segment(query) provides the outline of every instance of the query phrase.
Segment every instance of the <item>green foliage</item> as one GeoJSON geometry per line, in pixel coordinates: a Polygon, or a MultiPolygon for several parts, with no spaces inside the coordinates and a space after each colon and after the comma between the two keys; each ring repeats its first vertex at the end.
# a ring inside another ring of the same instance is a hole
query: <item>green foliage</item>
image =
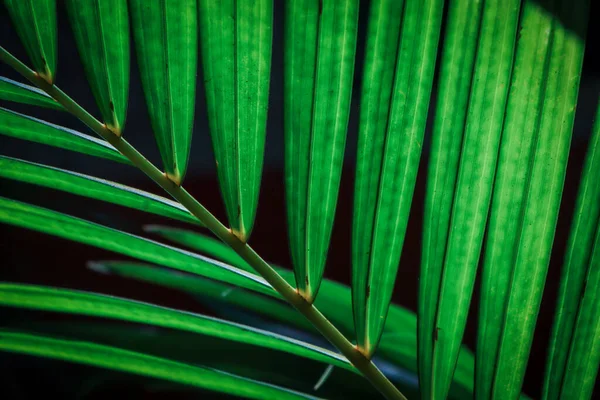
{"type": "Polygon", "coordinates": [[[273,6],[271,0],[246,1],[228,0],[221,1],[199,0],[199,18],[204,77],[211,137],[216,161],[219,180],[229,222],[235,234],[245,242],[250,235],[254,222],[258,202],[265,142],[271,59],[273,6]]]}
{"type": "MultiPolygon", "coordinates": [[[[90,269],[110,276],[134,279],[190,295],[219,318],[88,292],[5,282],[0,284],[0,308],[9,314],[16,309],[26,317],[1,321],[0,350],[90,365],[246,398],[373,398],[377,391],[386,398],[459,399],[511,399],[520,397],[556,232],[579,89],[589,2],[560,0],[372,0],[364,8],[358,0],[219,1],[199,0],[67,0],[64,5],[87,80],[102,117],[99,121],[54,84],[57,67],[57,5],[55,0],[4,0],[4,6],[32,64],[32,70],[0,46],[0,58],[34,86],[0,76],[0,100],[73,114],[102,139],[0,107],[0,134],[118,162],[140,169],[174,199],[163,197],[119,183],[0,154],[0,177],[108,203],[189,224],[186,228],[147,224],[145,231],[179,248],[8,197],[0,197],[0,222],[114,252],[127,259],[89,262],[90,269]],[[283,77],[286,211],[292,270],[267,263],[247,243],[255,223],[263,166],[276,8],[283,12],[283,77]],[[225,226],[181,186],[190,159],[198,68],[203,70],[206,106],[219,183],[229,226],[225,226]],[[324,278],[335,215],[338,199],[353,93],[358,107],[358,139],[351,238],[352,288],[324,278]],[[417,314],[391,302],[407,230],[429,116],[433,126],[428,159],[417,314]],[[158,169],[123,137],[128,103],[131,48],[135,49],[150,122],[164,168],[158,169]],[[482,266],[476,353],[464,347],[463,337],[480,262],[482,266]],[[67,323],[44,322],[37,315],[63,313],[67,323]],[[354,88],[355,66],[361,67],[361,88],[354,88]],[[160,328],[157,335],[142,331],[142,325],[160,328]],[[206,227],[217,239],[197,232],[206,227]],[[82,324],[75,316],[97,320],[82,324]]],[[[543,386],[543,399],[591,398],[600,363],[600,135],[599,108],[585,161],[563,266],[543,386]]],[[[110,374],[93,378],[98,382],[111,378],[110,374]]],[[[157,383],[142,379],[147,388],[157,383]]]]}
{"type": "Polygon", "coordinates": [[[288,232],[297,289],[309,302],[313,302],[317,294],[324,271],[333,224],[341,175],[352,91],[352,85],[358,24],[358,0],[345,0],[325,2],[314,0],[292,0],[285,3],[284,93],[285,155],[285,173],[288,232]]]}
{"type": "Polygon", "coordinates": [[[134,0],[130,2],[132,27],[142,84],[154,133],[162,159],[166,174],[174,182],[180,185],[186,171],[191,143],[195,101],[198,39],[197,30],[197,6],[195,0],[166,0],[156,1],[134,0]]]}
{"type": "Polygon", "coordinates": [[[128,99],[130,65],[129,54],[129,16],[126,2],[118,0],[93,0],[82,2],[75,0],[67,0],[66,6],[80,56],[93,93],[102,115],[104,122],[115,132],[120,134],[124,125],[128,99]]]}

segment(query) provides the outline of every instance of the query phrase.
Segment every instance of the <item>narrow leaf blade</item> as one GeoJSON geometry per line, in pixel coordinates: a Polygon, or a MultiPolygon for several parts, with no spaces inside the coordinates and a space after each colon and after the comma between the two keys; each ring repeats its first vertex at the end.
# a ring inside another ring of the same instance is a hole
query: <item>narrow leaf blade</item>
{"type": "Polygon", "coordinates": [[[88,342],[50,338],[38,335],[2,330],[0,334],[0,350],[67,361],[142,375],[238,396],[257,399],[270,399],[274,398],[289,399],[306,399],[312,397],[271,385],[266,384],[213,369],[194,366],[140,353],[88,342]]]}
{"type": "Polygon", "coordinates": [[[47,81],[51,84],[55,78],[57,59],[57,21],[56,0],[5,0],[4,2],[12,21],[13,25],[19,36],[31,61],[35,71],[47,81]]]}
{"type": "Polygon", "coordinates": [[[481,250],[492,191],[505,108],[513,61],[513,56],[519,18],[520,0],[489,0],[484,3],[466,122],[460,158],[442,274],[439,288],[431,288],[438,293],[434,301],[425,306],[435,310],[435,323],[432,332],[423,332],[424,347],[428,344],[433,347],[431,364],[422,363],[420,373],[429,384],[431,389],[425,389],[423,398],[444,398],[450,386],[464,331],[481,250]]]}
{"type": "Polygon", "coordinates": [[[482,3],[469,0],[455,0],[448,2],[448,13],[442,53],[440,63],[440,69],[427,176],[423,223],[423,235],[421,269],[419,283],[418,320],[418,342],[419,366],[422,398],[429,398],[432,382],[431,370],[433,351],[432,340],[435,329],[436,305],[443,266],[462,142],[466,118],[482,11],[482,3]]]}
{"type": "Polygon", "coordinates": [[[130,52],[129,45],[129,20],[127,4],[127,0],[94,0],[82,2],[75,0],[67,0],[66,7],[84,69],[105,124],[115,133],[120,134],[124,126],[128,100],[130,52]]]}
{"type": "MultiPolygon", "coordinates": [[[[318,333],[308,321],[298,318],[297,312],[286,303],[238,288],[172,271],[137,263],[118,261],[104,261],[91,263],[89,267],[100,273],[117,275],[179,290],[205,299],[211,304],[215,302],[229,304],[267,317],[273,320],[310,332],[318,333]]],[[[378,352],[378,356],[408,371],[416,372],[416,317],[413,312],[393,304],[390,307],[389,316],[378,352]]],[[[349,287],[324,279],[319,297],[315,300],[315,306],[347,336],[351,338],[354,333],[354,326],[351,313],[351,296],[349,287]]],[[[472,396],[474,373],[474,356],[468,349],[463,348],[460,354],[450,398],[461,399],[465,392],[472,396]]],[[[293,279],[291,271],[284,271],[286,276],[293,279]]]]}
{"type": "Polygon", "coordinates": [[[600,329],[597,325],[600,301],[594,297],[599,287],[596,281],[600,267],[600,246],[598,242],[600,233],[600,156],[600,105],[599,105],[593,130],[589,143],[582,174],[563,267],[554,322],[550,344],[542,398],[553,400],[561,398],[591,398],[598,367],[599,357],[597,340],[600,336],[600,329]],[[597,238],[594,245],[594,230],[597,238]]]}
{"type": "MultiPolygon", "coordinates": [[[[564,181],[571,137],[584,49],[583,39],[570,26],[584,27],[587,16],[585,1],[576,3],[561,1],[556,4],[555,14],[552,18],[555,27],[552,36],[547,76],[542,94],[536,138],[532,148],[531,163],[522,202],[521,214],[518,219],[517,233],[513,242],[506,244],[514,249],[509,267],[509,279],[506,285],[506,296],[501,295],[503,272],[489,278],[500,287],[498,295],[503,297],[500,312],[502,317],[498,340],[498,353],[490,362],[493,366],[491,397],[496,398],[514,397],[521,389],[545,282],[554,236],[564,181]]],[[[539,7],[539,13],[548,13],[532,1],[532,7],[539,7]]],[[[498,170],[499,178],[506,172],[498,170]]]]}
{"type": "Polygon", "coordinates": [[[118,253],[145,261],[184,271],[233,284],[253,289],[265,294],[278,297],[277,293],[260,277],[253,274],[198,255],[164,245],[130,234],[50,210],[13,200],[0,197],[0,222],[38,231],[118,253]]]}
{"type": "Polygon", "coordinates": [[[147,106],[154,133],[167,175],[175,184],[180,184],[186,172],[191,144],[193,127],[197,66],[197,8],[195,0],[163,0],[157,1],[133,0],[129,2],[138,63],[147,106]]]}
{"type": "Polygon", "coordinates": [[[215,318],[183,312],[140,302],[97,294],[49,287],[4,283],[0,283],[0,305],[14,307],[116,319],[180,330],[276,350],[355,371],[349,362],[339,355],[316,346],[269,332],[215,318]]]}
{"type": "Polygon", "coordinates": [[[182,221],[201,225],[200,221],[178,203],[169,199],[117,183],[94,177],[70,171],[0,155],[0,177],[7,178],[60,190],[74,194],[107,202],[182,221]]]}
{"type": "Polygon", "coordinates": [[[403,16],[401,5],[394,1],[380,0],[372,3],[365,67],[364,85],[361,103],[361,121],[359,136],[353,229],[353,306],[357,331],[358,344],[369,357],[375,352],[384,327],[399,264],[419,163],[433,78],[443,11],[443,0],[405,0],[403,16]],[[388,18],[390,26],[379,25],[388,18]],[[384,92],[382,101],[375,97],[384,92]],[[377,71],[382,67],[386,72],[381,74],[377,71]],[[380,39],[386,44],[377,46],[380,39]]]}
{"type": "Polygon", "coordinates": [[[495,361],[498,354],[504,315],[504,306],[513,277],[512,272],[517,249],[516,242],[522,228],[522,215],[530,181],[531,167],[539,134],[539,120],[541,116],[546,82],[548,80],[550,53],[553,38],[554,26],[552,16],[545,11],[542,6],[526,0],[522,6],[520,28],[505,119],[493,197],[491,207],[487,240],[483,264],[482,282],[477,349],[476,389],[478,398],[490,398],[493,385],[495,361]]]}
{"type": "Polygon", "coordinates": [[[335,212],[342,167],[350,107],[358,22],[358,0],[324,2],[313,0],[298,0],[285,3],[285,21],[284,82],[286,88],[284,101],[285,119],[286,187],[289,234],[297,286],[302,295],[311,303],[315,298],[323,275],[335,212]]]}
{"type": "Polygon", "coordinates": [[[254,223],[260,186],[265,142],[272,44],[273,0],[243,1],[230,0],[220,1],[200,0],[199,7],[204,78],[212,144],[216,160],[219,180],[229,222],[234,233],[245,242],[249,237],[254,223]]]}
{"type": "Polygon", "coordinates": [[[0,100],[4,100],[14,102],[56,109],[59,110],[63,110],[62,106],[40,89],[0,76],[0,100]]]}
{"type": "Polygon", "coordinates": [[[123,156],[111,145],[106,141],[63,127],[0,107],[0,134],[25,140],[44,144],[111,160],[129,164],[129,161],[123,156]]]}

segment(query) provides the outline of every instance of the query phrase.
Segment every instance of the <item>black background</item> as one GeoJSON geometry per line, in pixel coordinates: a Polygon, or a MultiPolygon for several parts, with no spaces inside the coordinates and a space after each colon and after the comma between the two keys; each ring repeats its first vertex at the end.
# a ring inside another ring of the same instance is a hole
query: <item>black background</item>
{"type": "MultiPolygon", "coordinates": [[[[18,228],[0,225],[0,240],[1,257],[0,280],[42,284],[96,291],[152,302],[193,311],[205,311],[192,299],[175,291],[129,280],[98,275],[84,268],[87,260],[125,258],[98,249],[18,228]]],[[[538,397],[546,356],[545,350],[551,325],[560,269],[582,164],[587,146],[600,86],[597,44],[598,28],[595,22],[598,11],[597,2],[592,1],[591,20],[587,35],[587,45],[576,119],[561,209],[550,268],[525,382],[524,389],[531,396],[538,397]]],[[[264,170],[257,219],[250,243],[266,260],[285,266],[291,265],[287,241],[283,176],[283,1],[275,1],[272,70],[264,170]]],[[[360,13],[360,23],[353,94],[344,166],[335,223],[326,271],[326,277],[348,284],[350,280],[350,244],[354,167],[357,137],[358,103],[368,1],[362,1],[360,13]]],[[[142,226],[149,223],[178,224],[172,221],[92,200],[0,179],[0,195],[26,201],[144,236],[142,226]]],[[[110,179],[159,194],[161,190],[136,169],[108,161],[0,136],[0,153],[110,179]]],[[[190,163],[184,185],[193,195],[223,222],[225,217],[218,186],[209,135],[201,72],[199,68],[195,124],[190,163]]],[[[422,227],[421,223],[430,132],[428,127],[400,267],[393,298],[394,302],[416,311],[422,227]]],[[[99,114],[86,81],[63,5],[59,3],[59,51],[56,84],[95,116],[99,114]]],[[[125,137],[155,164],[160,166],[160,158],[150,127],[137,69],[135,55],[132,50],[130,95],[125,137]]],[[[2,106],[85,132],[87,128],[69,114],[2,102],[2,106]]],[[[26,55],[2,4],[0,8],[0,44],[20,59],[26,61],[26,55]]],[[[477,283],[465,340],[469,347],[474,348],[478,291],[477,283]]],[[[17,372],[10,379],[4,374],[9,393],[26,393],[27,380],[17,372]]],[[[23,82],[21,77],[5,65],[0,65],[0,75],[23,82]]],[[[53,393],[52,387],[46,386],[44,392],[53,393]]]]}

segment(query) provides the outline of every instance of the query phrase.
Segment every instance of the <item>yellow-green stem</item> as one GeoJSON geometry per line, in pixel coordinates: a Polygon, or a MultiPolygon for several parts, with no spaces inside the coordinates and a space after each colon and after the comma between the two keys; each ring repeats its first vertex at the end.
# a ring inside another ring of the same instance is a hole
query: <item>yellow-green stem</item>
{"type": "Polygon", "coordinates": [[[175,199],[204,224],[211,232],[228,245],[259,273],[277,292],[311,322],[318,331],[350,361],[386,399],[406,399],[404,395],[384,376],[382,372],[339,331],[317,308],[310,304],[246,243],[243,242],[226,227],[182,187],[177,185],[125,140],[96,119],[56,86],[49,83],[0,46],[0,59],[13,68],[28,80],[52,97],[68,111],[84,123],[97,134],[107,141],[175,199]]]}

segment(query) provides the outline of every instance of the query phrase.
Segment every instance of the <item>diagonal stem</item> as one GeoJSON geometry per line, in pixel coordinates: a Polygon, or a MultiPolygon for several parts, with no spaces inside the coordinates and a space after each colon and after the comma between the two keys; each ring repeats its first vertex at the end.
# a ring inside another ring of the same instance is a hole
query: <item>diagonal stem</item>
{"type": "Polygon", "coordinates": [[[18,72],[24,77],[49,95],[101,137],[107,141],[175,199],[203,223],[211,232],[228,245],[259,273],[279,294],[309,320],[320,333],[348,359],[386,399],[405,400],[405,396],[389,381],[370,359],[357,349],[315,306],[310,304],[246,243],[242,241],[226,227],[182,187],[177,185],[125,140],[95,118],[56,86],[47,82],[39,75],[30,69],[0,45],[0,59],[18,72]]]}

